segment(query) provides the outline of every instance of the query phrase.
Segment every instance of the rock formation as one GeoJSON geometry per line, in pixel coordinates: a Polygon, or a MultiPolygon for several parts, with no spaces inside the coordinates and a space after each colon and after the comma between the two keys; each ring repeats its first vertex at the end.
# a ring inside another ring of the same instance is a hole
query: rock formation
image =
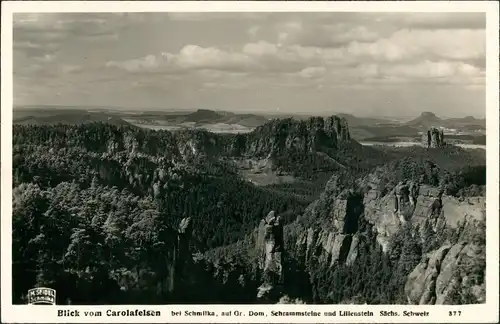
{"type": "Polygon", "coordinates": [[[256,257],[246,257],[250,266],[239,272],[232,265],[222,276],[219,270],[215,272],[216,281],[221,281],[224,294],[238,291],[236,299],[248,293],[248,302],[275,303],[285,296],[292,298],[303,297],[304,292],[308,291],[309,277],[318,266],[335,268],[342,264],[353,265],[358,257],[379,243],[385,252],[390,252],[388,241],[403,228],[403,222],[409,223],[417,236],[420,230],[422,243],[428,233],[429,228],[436,232],[445,225],[451,232],[462,233],[455,238],[425,255],[423,260],[408,274],[404,289],[408,304],[445,304],[456,303],[458,292],[467,292],[468,297],[458,303],[484,301],[484,281],[481,274],[485,267],[480,263],[485,261],[484,244],[476,242],[478,237],[484,236],[484,230],[478,225],[485,222],[485,197],[474,197],[463,200],[445,195],[437,188],[410,181],[403,181],[384,194],[375,187],[367,191],[364,196],[349,190],[341,190],[340,184],[333,179],[319,199],[315,201],[297,221],[285,226],[280,217],[271,212],[262,220],[253,239],[248,241],[249,245],[240,245],[244,250],[257,252],[256,257]],[[242,273],[249,273],[252,264],[258,268],[256,279],[247,278],[244,285],[237,282],[242,273]],[[298,288],[300,279],[306,282],[298,288]],[[404,222],[399,218],[398,214],[404,215],[404,222]]]}
{"type": "Polygon", "coordinates": [[[284,281],[283,261],[284,253],[283,224],[281,217],[275,215],[274,211],[271,211],[261,222],[258,229],[257,243],[256,247],[258,254],[259,269],[262,271],[262,284],[259,288],[257,298],[265,301],[279,297],[284,281]]]}
{"type": "Polygon", "coordinates": [[[335,116],[325,118],[319,117],[312,117],[305,121],[299,120],[295,120],[291,118],[272,121],[256,128],[253,132],[241,136],[233,141],[230,146],[231,151],[254,156],[266,156],[273,153],[284,153],[291,150],[305,153],[317,151],[323,148],[330,149],[336,149],[344,143],[348,143],[351,139],[347,122],[344,118],[340,118],[335,116]]]}
{"type": "Polygon", "coordinates": [[[381,197],[376,189],[372,189],[365,195],[364,204],[364,214],[368,221],[374,225],[378,234],[377,240],[387,252],[389,239],[396,233],[403,223],[401,219],[394,216],[399,213],[404,213],[404,221],[411,222],[414,228],[419,228],[423,240],[426,227],[435,232],[444,227],[461,234],[458,244],[446,244],[426,255],[424,259],[409,275],[405,287],[405,292],[410,304],[451,304],[456,303],[457,291],[462,292],[466,291],[472,301],[484,301],[484,283],[480,280],[473,279],[484,270],[484,244],[475,242],[478,236],[484,238],[485,233],[480,224],[484,224],[486,212],[485,197],[472,197],[462,200],[455,197],[443,195],[442,191],[434,187],[401,182],[397,185],[391,193],[381,197]]]}
{"type": "Polygon", "coordinates": [[[467,214],[479,219],[484,217],[485,211],[484,198],[469,198],[467,202],[461,202],[458,198],[447,196],[443,196],[442,192],[437,188],[410,182],[403,182],[396,185],[394,189],[384,196],[376,189],[372,189],[365,194],[363,203],[364,205],[364,216],[368,222],[374,225],[377,231],[378,238],[379,243],[386,249],[389,238],[398,231],[404,223],[409,222],[422,230],[429,224],[435,231],[441,226],[456,227],[457,221],[463,221],[467,214]]]}
{"type": "MultiPolygon", "coordinates": [[[[405,287],[405,291],[409,304],[453,304],[457,303],[457,295],[469,295],[469,303],[474,302],[474,299],[481,303],[485,299],[484,282],[479,285],[476,276],[484,276],[485,262],[485,246],[461,241],[454,245],[446,245],[428,254],[425,258],[409,275],[405,287]]],[[[463,303],[464,299],[459,302],[463,303]]]]}
{"type": "MultiPolygon", "coordinates": [[[[193,225],[190,217],[182,219],[179,225],[177,238],[178,242],[176,254],[176,259],[179,261],[185,261],[183,256],[188,255],[191,253],[189,248],[192,235],[193,225]]],[[[178,262],[179,266],[185,264],[185,262],[178,262]]]]}
{"type": "Polygon", "coordinates": [[[192,236],[193,225],[190,216],[181,220],[177,232],[177,241],[175,246],[173,262],[171,290],[177,293],[182,292],[187,280],[187,274],[189,273],[189,269],[193,261],[192,254],[190,247],[192,236]]]}
{"type": "Polygon", "coordinates": [[[316,210],[321,209],[328,212],[329,217],[324,225],[319,227],[310,227],[302,232],[297,239],[296,244],[296,252],[302,262],[306,262],[314,256],[320,263],[328,263],[331,267],[341,263],[352,264],[356,259],[358,252],[358,245],[360,238],[358,231],[358,227],[359,219],[362,213],[362,197],[350,192],[343,192],[339,197],[329,201],[325,196],[320,197],[317,206],[309,211],[311,217],[318,217],[316,210]]]}
{"type": "Polygon", "coordinates": [[[412,181],[409,182],[401,182],[395,187],[394,192],[394,211],[395,215],[399,218],[400,222],[404,224],[412,214],[416,206],[419,188],[418,184],[417,184],[412,181]]]}
{"type": "Polygon", "coordinates": [[[444,136],[443,131],[436,128],[430,128],[430,129],[422,134],[422,145],[427,148],[438,148],[444,146],[444,136]]]}

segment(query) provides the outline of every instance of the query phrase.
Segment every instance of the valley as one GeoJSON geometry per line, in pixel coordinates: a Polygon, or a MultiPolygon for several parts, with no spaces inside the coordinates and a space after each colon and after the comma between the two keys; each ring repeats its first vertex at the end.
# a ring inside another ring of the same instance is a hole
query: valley
{"type": "Polygon", "coordinates": [[[471,150],[452,145],[430,148],[419,146],[363,145],[351,136],[350,126],[345,118],[339,116],[272,119],[248,132],[234,133],[208,131],[204,129],[156,130],[135,126],[128,121],[118,125],[108,119],[62,122],[44,115],[44,122],[36,125],[22,122],[13,127],[13,273],[26,279],[14,285],[13,303],[23,303],[28,287],[42,284],[57,288],[59,303],[153,304],[172,303],[418,303],[484,303],[485,150],[471,150]],[[468,291],[468,296],[456,295],[459,290],[468,291]],[[439,261],[446,272],[435,267],[439,261]]]}

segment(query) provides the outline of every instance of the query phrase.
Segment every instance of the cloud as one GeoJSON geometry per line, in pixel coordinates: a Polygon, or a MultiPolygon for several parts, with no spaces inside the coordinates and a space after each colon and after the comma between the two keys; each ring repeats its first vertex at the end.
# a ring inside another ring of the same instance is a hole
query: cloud
{"type": "Polygon", "coordinates": [[[314,20],[318,16],[307,14],[289,17],[288,20],[278,20],[272,27],[268,27],[268,33],[273,33],[277,44],[284,46],[308,47],[324,49],[323,53],[348,61],[363,59],[394,62],[403,61],[421,61],[427,59],[435,60],[440,59],[466,61],[480,67],[485,67],[485,49],[486,45],[485,24],[486,20],[484,13],[342,13],[332,13],[329,18],[328,14],[319,15],[320,19],[314,20]]]}
{"type": "Polygon", "coordinates": [[[486,29],[486,15],[483,13],[478,13],[470,12],[466,13],[452,12],[444,13],[410,13],[388,14],[378,14],[377,21],[396,25],[400,28],[425,29],[486,29]]]}
{"type": "Polygon", "coordinates": [[[66,74],[70,74],[77,73],[83,71],[83,70],[82,66],[74,65],[63,65],[61,68],[61,72],[66,74]]]}
{"type": "Polygon", "coordinates": [[[267,12],[169,12],[168,15],[169,19],[176,21],[199,21],[222,20],[264,20],[274,15],[273,13],[267,12]]]}
{"type": "Polygon", "coordinates": [[[115,19],[111,19],[112,16],[105,14],[81,14],[77,13],[55,14],[48,13],[40,14],[22,14],[18,13],[14,15],[13,27],[14,29],[15,39],[25,39],[36,40],[40,37],[44,40],[54,41],[66,39],[68,37],[92,37],[104,35],[114,34],[118,21],[115,19]]]}
{"type": "Polygon", "coordinates": [[[256,37],[260,29],[260,26],[255,25],[251,27],[248,30],[248,35],[252,38],[256,37]]]}
{"type": "Polygon", "coordinates": [[[243,82],[204,82],[201,87],[201,91],[209,90],[226,89],[234,89],[232,90],[240,89],[244,89],[248,87],[249,85],[243,82]]]}
{"type": "Polygon", "coordinates": [[[178,56],[174,57],[177,61],[178,67],[185,69],[213,69],[217,70],[240,71],[256,68],[256,63],[243,53],[223,51],[223,50],[213,47],[205,48],[194,45],[188,45],[181,50],[178,56]]]}
{"type": "Polygon", "coordinates": [[[451,30],[443,29],[434,30],[416,29],[402,29],[392,32],[376,32],[365,26],[358,26],[350,28],[343,25],[328,25],[316,27],[306,28],[296,23],[280,29],[277,38],[277,43],[286,46],[295,46],[331,49],[325,52],[332,54],[336,51],[338,56],[369,58],[376,60],[395,61],[421,59],[428,56],[457,60],[484,60],[486,41],[485,31],[480,29],[455,29],[451,30]],[[387,36],[381,37],[382,33],[387,36]]]}
{"type": "Polygon", "coordinates": [[[394,84],[426,82],[427,83],[458,84],[471,85],[484,84],[485,80],[484,75],[484,71],[474,66],[462,62],[444,61],[425,61],[420,63],[410,64],[394,64],[388,65],[366,64],[359,65],[356,69],[352,71],[355,74],[361,76],[360,80],[367,83],[389,83],[394,84]]]}
{"type": "Polygon", "coordinates": [[[181,49],[178,54],[164,53],[157,55],[149,55],[142,58],[129,60],[120,62],[112,61],[106,63],[106,67],[123,69],[130,72],[176,73],[180,73],[192,70],[202,70],[239,71],[255,70],[259,68],[258,64],[248,56],[242,53],[225,51],[214,47],[210,47],[206,48],[195,45],[187,45],[181,49]]]}
{"type": "Polygon", "coordinates": [[[304,78],[319,78],[325,75],[326,73],[326,68],[324,67],[309,67],[305,68],[299,72],[299,75],[304,78]]]}
{"type": "MultiPolygon", "coordinates": [[[[484,60],[484,32],[473,30],[454,30],[456,37],[450,37],[441,30],[434,31],[420,30],[415,31],[406,29],[397,32],[389,37],[370,42],[362,42],[354,41],[343,47],[335,48],[326,48],[296,45],[286,45],[261,41],[248,43],[239,48],[225,49],[187,45],[177,53],[164,53],[126,61],[110,61],[105,65],[109,68],[116,68],[138,73],[189,73],[195,71],[211,70],[223,73],[238,72],[259,75],[282,74],[293,74],[304,79],[312,80],[325,77],[335,83],[373,82],[388,83],[422,82],[426,80],[430,82],[472,84],[484,79],[484,68],[475,64],[479,60],[484,60]]],[[[300,29],[299,24],[292,28],[300,29]]]]}
{"type": "Polygon", "coordinates": [[[449,32],[442,30],[413,30],[403,29],[386,38],[382,38],[372,42],[353,41],[343,47],[333,48],[324,48],[297,46],[294,47],[303,53],[308,52],[322,56],[328,60],[341,61],[347,64],[355,63],[360,61],[381,62],[417,62],[425,60],[437,60],[442,59],[447,60],[464,61],[475,65],[479,67],[484,67],[485,57],[485,45],[486,41],[485,32],[481,30],[456,30],[449,32]]]}
{"type": "Polygon", "coordinates": [[[34,57],[43,56],[56,53],[63,46],[69,42],[93,42],[98,41],[107,42],[117,40],[120,30],[131,27],[130,19],[125,19],[115,14],[97,13],[46,13],[34,14],[16,13],[13,17],[13,34],[14,50],[24,52],[27,56],[34,57]]]}
{"type": "Polygon", "coordinates": [[[45,54],[45,55],[41,57],[37,57],[36,60],[40,61],[45,63],[52,62],[54,61],[56,56],[52,54],[45,54]]]}
{"type": "Polygon", "coordinates": [[[485,13],[477,12],[380,12],[323,12],[321,13],[302,13],[294,15],[287,15],[279,19],[279,15],[271,17],[275,21],[286,19],[292,19],[312,23],[316,22],[317,25],[323,25],[340,24],[352,26],[369,26],[376,30],[388,27],[393,30],[398,29],[446,29],[450,30],[455,29],[486,29],[486,17],[485,13]]]}
{"type": "Polygon", "coordinates": [[[277,35],[278,43],[289,45],[295,45],[326,48],[331,47],[342,47],[354,41],[365,42],[371,42],[376,40],[382,35],[362,25],[355,26],[343,23],[328,24],[322,25],[318,25],[314,22],[288,22],[275,25],[277,35]]]}
{"type": "Polygon", "coordinates": [[[448,59],[461,60],[485,59],[486,41],[485,32],[482,30],[458,29],[451,32],[446,30],[416,30],[404,29],[396,32],[389,37],[377,41],[373,43],[353,43],[349,48],[350,53],[361,54],[366,53],[377,58],[384,59],[391,61],[401,59],[419,59],[426,55],[448,59]]]}
{"type": "Polygon", "coordinates": [[[162,53],[158,55],[149,55],[142,58],[123,61],[110,61],[106,63],[106,67],[123,69],[130,72],[161,73],[183,73],[195,70],[215,70],[229,72],[279,73],[290,73],[297,72],[306,67],[309,63],[305,61],[300,52],[293,49],[282,48],[278,45],[261,41],[261,42],[245,44],[241,49],[232,51],[224,50],[214,47],[203,47],[196,45],[185,45],[178,54],[166,53],[162,53]]]}
{"type": "Polygon", "coordinates": [[[483,14],[424,13],[420,14],[394,13],[214,13],[99,13],[15,14],[14,19],[14,71],[15,97],[24,102],[44,101],[73,102],[80,100],[91,103],[146,106],[151,102],[161,106],[196,107],[204,105],[218,107],[287,105],[297,110],[334,101],[347,107],[368,106],[379,107],[384,95],[392,88],[394,98],[405,92],[419,98],[419,89],[445,93],[435,100],[437,107],[460,105],[464,111],[469,104],[483,100],[485,77],[485,20],[483,14]],[[462,90],[467,90],[465,97],[448,99],[451,93],[462,95],[462,90]]]}

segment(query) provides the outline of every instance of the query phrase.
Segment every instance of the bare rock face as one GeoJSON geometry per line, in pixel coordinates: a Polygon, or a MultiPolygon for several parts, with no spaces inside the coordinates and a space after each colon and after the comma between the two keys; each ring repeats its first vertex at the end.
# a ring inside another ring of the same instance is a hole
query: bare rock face
{"type": "Polygon", "coordinates": [[[409,274],[405,287],[405,291],[410,304],[434,304],[436,301],[436,281],[441,269],[442,262],[446,255],[450,249],[450,246],[444,246],[426,256],[426,258],[409,274]]]}
{"type": "Polygon", "coordinates": [[[332,249],[330,265],[332,266],[336,264],[338,262],[344,263],[346,260],[348,256],[349,251],[351,247],[352,237],[351,235],[346,235],[340,234],[335,237],[335,238],[332,249]]]}
{"type": "Polygon", "coordinates": [[[377,189],[373,189],[366,193],[363,200],[364,210],[364,216],[369,222],[373,224],[377,232],[377,241],[382,247],[384,251],[387,251],[388,247],[389,238],[397,232],[402,225],[404,220],[402,215],[407,214],[403,212],[411,207],[409,200],[405,200],[400,189],[399,193],[396,189],[383,196],[377,189]]]}
{"type": "Polygon", "coordinates": [[[405,287],[405,291],[409,304],[446,304],[469,303],[483,303],[485,299],[484,273],[485,261],[485,246],[480,244],[461,242],[452,246],[446,245],[428,254],[424,260],[412,271],[408,277],[405,287]],[[457,295],[464,295],[465,294],[469,295],[465,299],[461,296],[461,300],[457,302],[457,295]]]}
{"type": "Polygon", "coordinates": [[[422,230],[428,225],[435,231],[444,226],[457,229],[459,223],[464,223],[466,216],[480,221],[485,219],[486,209],[484,197],[471,197],[462,200],[455,197],[445,195],[437,188],[425,185],[420,185],[410,182],[400,182],[394,189],[384,196],[376,189],[372,189],[365,193],[363,201],[365,218],[374,225],[377,231],[377,240],[386,251],[390,237],[396,233],[406,221],[422,230]]]}
{"type": "Polygon", "coordinates": [[[369,185],[361,198],[356,197],[356,193],[346,190],[338,190],[333,177],[328,183],[320,198],[310,205],[293,231],[296,235],[292,244],[296,245],[294,251],[298,261],[303,264],[313,265],[317,263],[333,267],[339,264],[352,265],[366,244],[372,244],[372,232],[385,252],[389,252],[391,238],[407,223],[411,224],[410,229],[418,241],[418,229],[421,240],[438,238],[449,239],[437,249],[428,254],[415,268],[408,277],[405,287],[405,291],[409,304],[440,304],[475,303],[484,301],[484,261],[484,243],[478,243],[478,237],[484,237],[485,230],[475,223],[484,223],[486,210],[484,197],[457,198],[445,195],[440,188],[421,184],[416,181],[403,181],[391,187],[388,192],[385,182],[380,187],[375,175],[369,179],[369,185]],[[457,296],[457,291],[466,291],[469,297],[457,296]],[[459,303],[457,298],[463,298],[459,303]]]}
{"type": "MultiPolygon", "coordinates": [[[[338,148],[340,144],[349,142],[351,139],[346,119],[335,116],[326,118],[320,117],[312,117],[307,120],[295,120],[291,118],[276,120],[271,121],[259,127],[253,132],[238,140],[239,152],[255,156],[265,156],[271,153],[285,153],[290,150],[302,152],[314,152],[322,147],[326,147],[332,149],[338,148]]],[[[233,142],[233,151],[236,144],[233,142]]]]}
{"type": "Polygon", "coordinates": [[[418,185],[413,182],[401,182],[394,188],[394,212],[399,219],[402,224],[406,223],[414,212],[417,199],[418,195],[418,185]]]}
{"type": "Polygon", "coordinates": [[[451,227],[457,227],[461,223],[463,223],[468,220],[485,221],[486,215],[486,197],[469,197],[465,199],[458,199],[454,197],[448,196],[442,196],[442,210],[447,224],[451,227]]]}
{"type": "Polygon", "coordinates": [[[360,238],[358,234],[356,234],[352,236],[352,240],[350,244],[349,251],[346,258],[346,265],[352,265],[355,261],[358,255],[358,249],[360,241],[360,238]]]}
{"type": "Polygon", "coordinates": [[[258,230],[257,245],[256,247],[259,254],[259,269],[263,272],[262,280],[262,284],[259,288],[258,293],[258,298],[263,300],[272,299],[278,296],[284,282],[283,263],[284,242],[283,233],[283,223],[281,218],[275,215],[274,211],[271,211],[261,222],[258,230]]]}
{"type": "MultiPolygon", "coordinates": [[[[309,237],[309,240],[305,242],[303,238],[308,234],[303,235],[297,242],[297,248],[306,251],[306,258],[304,261],[309,259],[313,255],[315,255],[321,263],[327,263],[331,266],[344,262],[347,260],[349,252],[351,248],[352,235],[347,235],[331,231],[319,230],[309,237]],[[304,242],[307,246],[303,247],[304,242]]],[[[350,259],[355,258],[353,249],[353,255],[350,259]]]]}
{"type": "Polygon", "coordinates": [[[419,194],[419,186],[418,184],[414,182],[410,182],[409,187],[409,197],[410,203],[413,207],[415,204],[419,194]]]}
{"type": "Polygon", "coordinates": [[[339,141],[349,141],[351,137],[349,131],[348,125],[346,120],[343,118],[339,118],[335,116],[329,116],[325,121],[325,129],[331,133],[335,133],[338,140],[339,141]]]}
{"type": "Polygon", "coordinates": [[[431,148],[438,148],[444,146],[444,136],[443,131],[436,128],[432,128],[422,134],[422,144],[424,147],[431,148]]]}
{"type": "Polygon", "coordinates": [[[314,256],[319,262],[333,266],[344,263],[351,263],[355,261],[358,253],[358,222],[362,212],[362,197],[348,192],[344,192],[339,196],[332,200],[326,200],[321,203],[327,203],[328,216],[327,223],[322,227],[307,228],[298,238],[296,242],[296,248],[297,254],[302,258],[301,262],[306,262],[314,256]]]}

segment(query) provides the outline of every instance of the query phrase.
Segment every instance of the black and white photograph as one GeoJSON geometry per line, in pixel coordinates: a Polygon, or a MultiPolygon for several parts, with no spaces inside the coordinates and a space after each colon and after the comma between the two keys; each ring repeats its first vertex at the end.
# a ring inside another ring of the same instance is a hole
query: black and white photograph
{"type": "Polygon", "coordinates": [[[12,300],[12,304],[101,305],[311,304],[316,305],[463,305],[486,304],[487,289],[499,284],[486,281],[486,209],[486,143],[499,138],[487,137],[486,68],[486,12],[364,12],[361,5],[359,11],[339,12],[40,12],[12,14],[12,185],[12,211],[12,300]]]}

